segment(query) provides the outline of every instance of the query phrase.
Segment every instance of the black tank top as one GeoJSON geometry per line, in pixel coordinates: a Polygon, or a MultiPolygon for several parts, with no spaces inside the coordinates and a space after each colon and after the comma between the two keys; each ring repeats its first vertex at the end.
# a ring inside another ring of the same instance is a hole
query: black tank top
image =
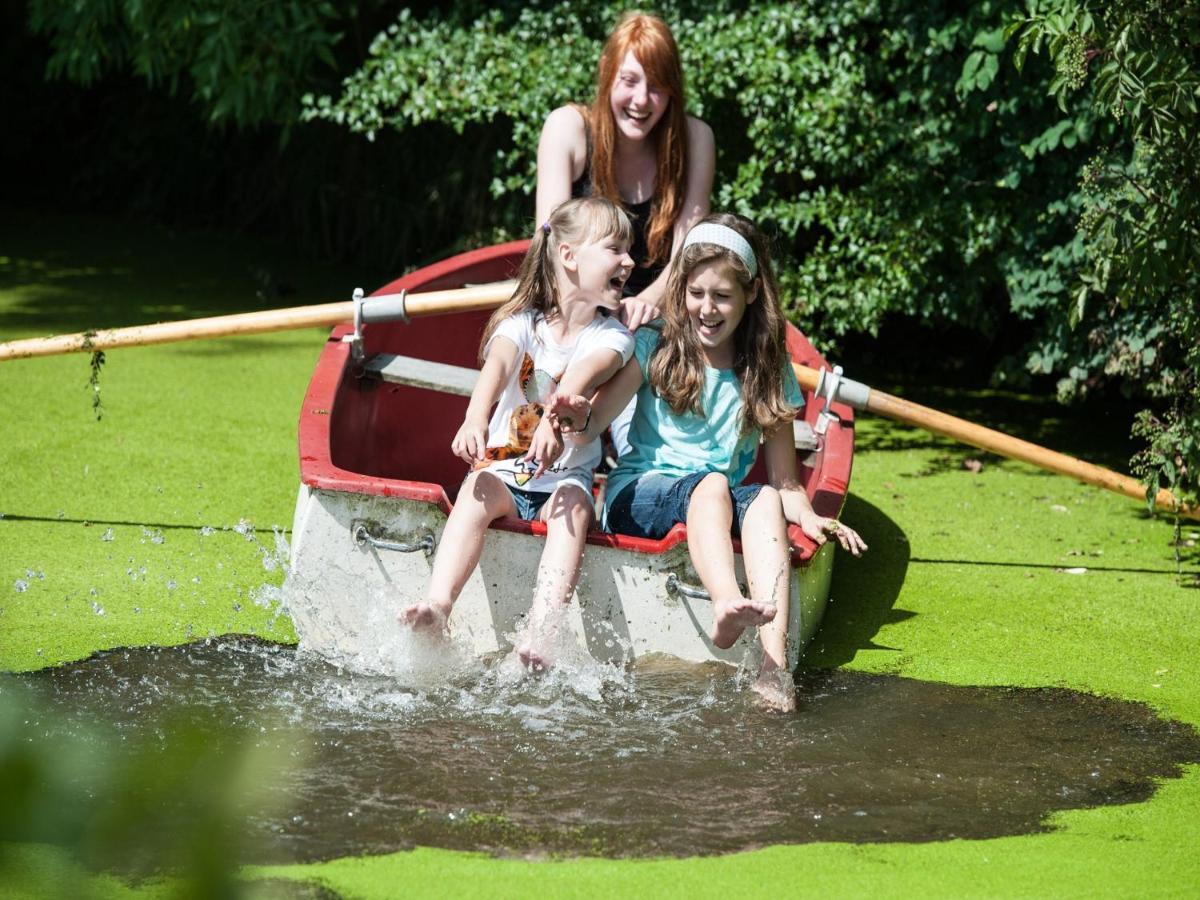
{"type": "MultiPolygon", "coordinates": [[[[663,264],[647,265],[649,253],[646,237],[652,208],[652,198],[639,203],[633,204],[622,201],[622,205],[629,217],[633,226],[634,238],[630,254],[636,266],[624,286],[624,296],[632,296],[640,293],[655,280],[664,268],[663,264]]],[[[587,139],[587,160],[583,173],[572,185],[572,198],[592,196],[592,146],[590,128],[585,124],[587,139]]]]}

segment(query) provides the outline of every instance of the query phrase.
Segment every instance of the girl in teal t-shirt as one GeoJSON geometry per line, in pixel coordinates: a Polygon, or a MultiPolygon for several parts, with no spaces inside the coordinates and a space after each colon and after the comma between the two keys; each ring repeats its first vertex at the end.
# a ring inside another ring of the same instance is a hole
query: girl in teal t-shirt
{"type": "Polygon", "coordinates": [[[786,527],[793,522],[820,544],[831,534],[856,556],[866,548],[858,534],[836,520],[816,515],[798,480],[791,424],[803,399],[786,351],[785,326],[764,237],[749,220],[730,214],[710,215],[691,230],[671,265],[662,323],[637,332],[634,357],[590,401],[582,396],[554,395],[548,409],[566,433],[580,421],[579,438],[589,440],[600,433],[636,392],[639,399],[629,433],[630,450],[609,476],[604,521],[611,532],[658,539],[679,522],[686,522],[691,560],[714,604],[713,642],[720,648],[731,647],[747,626],[759,626],[764,653],[755,689],[769,706],[786,711],[795,707],[795,689],[786,661],[790,547],[786,527]],[[743,597],[735,575],[732,539],[740,536],[751,597],[743,597]],[[742,485],[763,441],[769,484],[742,485]]]}

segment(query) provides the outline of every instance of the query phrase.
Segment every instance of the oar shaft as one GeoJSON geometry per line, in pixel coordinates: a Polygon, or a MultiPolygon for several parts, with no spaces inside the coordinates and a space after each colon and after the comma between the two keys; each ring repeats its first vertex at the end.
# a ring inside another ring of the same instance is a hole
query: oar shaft
{"type": "MultiPolygon", "coordinates": [[[[159,344],[199,339],[245,335],[312,327],[330,327],[353,319],[353,302],[341,302],[146,325],[0,343],[0,361],[60,354],[159,344]]],[[[465,288],[418,293],[408,296],[406,308],[409,317],[486,309],[499,305],[510,297],[514,286],[511,281],[465,288]]]]}
{"type": "MultiPolygon", "coordinates": [[[[1056,473],[1142,501],[1146,498],[1145,486],[1136,479],[924,406],[872,389],[862,407],[867,411],[1013,459],[1019,460],[1056,473]]],[[[1200,520],[1200,507],[1181,507],[1174,495],[1161,488],[1155,498],[1156,507],[1166,511],[1174,511],[1178,506],[1182,516],[1200,520]]],[[[815,391],[820,374],[817,369],[794,365],[801,387],[815,391]]]]}

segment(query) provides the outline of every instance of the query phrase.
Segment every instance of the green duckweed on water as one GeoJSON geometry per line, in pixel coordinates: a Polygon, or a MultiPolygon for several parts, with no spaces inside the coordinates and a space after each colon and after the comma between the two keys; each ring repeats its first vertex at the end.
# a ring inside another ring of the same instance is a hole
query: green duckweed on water
{"type": "MultiPolygon", "coordinates": [[[[23,672],[86,657],[101,648],[178,644],[211,635],[242,633],[290,643],[295,635],[270,598],[281,580],[274,530],[289,528],[298,478],[295,432],[299,404],[325,333],[307,331],[110,352],[100,375],[104,419],[92,415],[87,354],[0,363],[5,475],[0,507],[0,669],[23,672]]],[[[862,561],[839,555],[826,621],[805,663],[959,685],[1061,687],[1148,704],[1165,717],[1200,726],[1200,600],[1194,556],[1177,577],[1169,523],[1148,518],[1140,504],[876,419],[860,419],[851,497],[843,515],[872,546],[862,561]],[[966,459],[982,460],[981,472],[962,467],[966,459]]],[[[487,896],[637,894],[705,896],[759,894],[926,896],[1188,896],[1200,881],[1200,767],[1192,766],[1145,802],[1053,813],[1044,833],[987,839],[880,844],[814,843],[684,859],[513,859],[427,848],[304,865],[246,867],[242,873],[268,897],[299,881],[298,896],[487,896]]],[[[0,224],[0,336],[4,339],[337,299],[380,282],[294,260],[280,251],[217,235],[176,235],[81,218],[37,216],[0,224]],[[257,297],[263,268],[289,287],[284,296],[257,297]]],[[[1068,412],[1038,398],[910,386],[907,395],[1104,464],[1122,465],[1127,417],[1098,409],[1068,412]]],[[[4,848],[6,894],[60,897],[84,885],[97,897],[170,895],[173,882],[89,875],[60,849],[26,843],[4,848]]]]}

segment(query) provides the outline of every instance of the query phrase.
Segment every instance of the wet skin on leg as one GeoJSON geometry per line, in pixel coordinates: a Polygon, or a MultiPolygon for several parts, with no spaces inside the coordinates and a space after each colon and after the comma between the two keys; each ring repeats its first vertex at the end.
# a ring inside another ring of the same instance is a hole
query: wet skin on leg
{"type": "Polygon", "coordinates": [[[488,525],[497,518],[516,513],[516,508],[511,493],[498,476],[484,470],[471,473],[465,480],[442,534],[440,551],[435,558],[429,586],[424,600],[410,605],[399,611],[398,620],[418,631],[434,634],[444,633],[454,604],[480,557],[488,525]]]}
{"type": "Polygon", "coordinates": [[[777,608],[772,604],[743,597],[736,580],[731,533],[733,502],[726,476],[713,472],[700,481],[692,493],[687,514],[688,542],[692,562],[714,605],[714,621],[710,636],[716,646],[724,650],[733,645],[746,627],[764,625],[775,617],[777,608]]]}
{"type": "Polygon", "coordinates": [[[790,561],[790,546],[780,493],[775,488],[764,485],[749,507],[743,521],[741,538],[743,555],[751,596],[755,601],[775,606],[776,616],[759,630],[763,651],[763,659],[758,677],[753,687],[764,706],[781,711],[795,710],[795,688],[787,662],[786,645],[789,621],[790,561]]]}
{"type": "Polygon", "coordinates": [[[547,524],[547,537],[539,565],[535,594],[527,628],[518,648],[518,655],[523,664],[532,669],[545,669],[553,665],[554,650],[565,613],[579,576],[587,533],[593,518],[592,498],[577,485],[566,485],[558,489],[542,508],[538,517],[547,524]]]}

